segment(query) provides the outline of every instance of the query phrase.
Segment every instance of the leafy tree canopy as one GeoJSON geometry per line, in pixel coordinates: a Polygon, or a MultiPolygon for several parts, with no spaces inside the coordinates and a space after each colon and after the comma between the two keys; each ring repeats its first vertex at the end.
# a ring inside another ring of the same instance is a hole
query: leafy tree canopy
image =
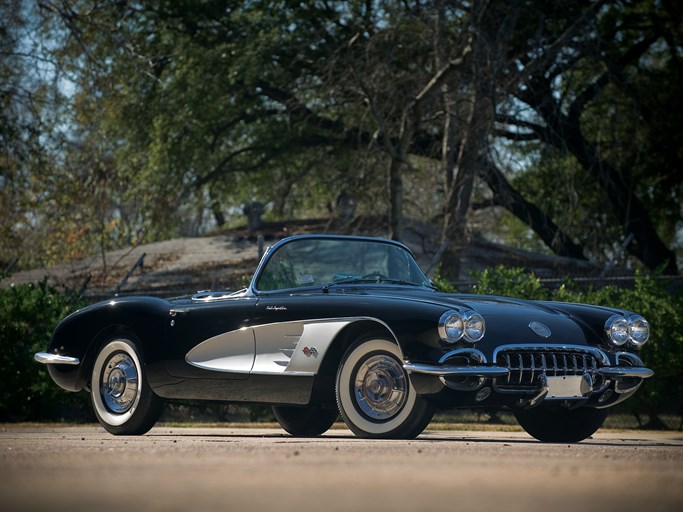
{"type": "Polygon", "coordinates": [[[441,252],[445,273],[471,234],[468,222],[470,208],[503,207],[533,234],[533,242],[561,255],[604,261],[627,239],[627,255],[635,265],[677,273],[674,248],[681,221],[680,89],[681,85],[681,8],[672,1],[563,1],[516,0],[512,2],[378,1],[261,2],[193,0],[153,2],[68,0],[20,3],[3,0],[0,73],[6,78],[2,91],[2,175],[0,199],[4,208],[0,260],[7,264],[22,245],[24,264],[52,262],[135,242],[141,235],[150,240],[222,225],[227,214],[254,199],[270,204],[275,216],[328,215],[342,191],[356,196],[359,214],[385,216],[393,237],[400,238],[407,213],[442,228],[441,252]],[[41,61],[43,73],[30,72],[41,61]]]}

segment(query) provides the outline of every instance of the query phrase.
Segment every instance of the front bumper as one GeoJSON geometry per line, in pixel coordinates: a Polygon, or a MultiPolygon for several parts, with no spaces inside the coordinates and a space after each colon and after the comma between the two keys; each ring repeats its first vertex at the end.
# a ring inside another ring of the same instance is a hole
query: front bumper
{"type": "Polygon", "coordinates": [[[485,400],[520,407],[533,407],[546,400],[567,401],[575,405],[586,404],[596,407],[609,407],[631,396],[646,379],[654,375],[635,354],[624,352],[609,355],[598,348],[575,345],[528,344],[499,346],[493,353],[493,362],[489,363],[483,353],[476,349],[458,349],[444,355],[437,363],[405,362],[404,366],[418,392],[424,395],[445,398],[442,405],[476,405],[485,400]]]}
{"type": "MultiPolygon", "coordinates": [[[[441,377],[445,378],[450,377],[506,377],[512,372],[508,368],[497,366],[483,366],[479,365],[471,366],[462,366],[434,365],[408,362],[403,367],[410,373],[415,373],[441,377]]],[[[596,369],[597,374],[610,379],[621,378],[639,378],[643,379],[648,378],[654,375],[654,371],[650,369],[642,367],[605,367],[596,369]]]]}
{"type": "Polygon", "coordinates": [[[77,365],[81,364],[78,358],[60,355],[52,353],[44,352],[39,352],[34,355],[35,361],[45,364],[54,364],[77,365]]]}

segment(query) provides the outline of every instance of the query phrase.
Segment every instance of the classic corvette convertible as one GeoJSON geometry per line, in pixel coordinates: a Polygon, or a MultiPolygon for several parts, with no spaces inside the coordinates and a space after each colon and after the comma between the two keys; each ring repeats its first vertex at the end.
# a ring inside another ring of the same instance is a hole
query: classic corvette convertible
{"type": "Polygon", "coordinates": [[[578,442],[592,435],[602,424],[610,407],[630,397],[653,372],[645,367],[636,352],[649,338],[649,325],[643,317],[630,312],[582,304],[527,301],[494,296],[440,293],[420,269],[408,248],[400,243],[376,238],[310,235],[286,238],[273,245],[262,258],[248,288],[235,292],[207,291],[180,298],[123,297],[85,307],[64,319],[55,329],[47,351],[35,355],[58,385],[70,391],[89,390],[98,421],[112,434],[145,434],[157,422],[164,399],[202,399],[273,405],[273,414],[284,430],[295,436],[316,436],[328,430],[340,415],[355,435],[367,438],[415,438],[426,428],[437,408],[510,408],[529,435],[546,442],[578,442]]]}

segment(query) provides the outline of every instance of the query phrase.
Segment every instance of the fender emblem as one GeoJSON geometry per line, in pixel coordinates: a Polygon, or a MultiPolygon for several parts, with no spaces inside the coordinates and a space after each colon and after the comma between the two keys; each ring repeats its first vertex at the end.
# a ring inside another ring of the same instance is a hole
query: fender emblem
{"type": "Polygon", "coordinates": [[[302,351],[307,357],[317,357],[318,353],[317,349],[313,347],[309,348],[310,347],[304,347],[302,351]]]}
{"type": "Polygon", "coordinates": [[[530,329],[536,334],[541,337],[546,338],[550,337],[551,331],[547,326],[539,322],[532,321],[529,325],[530,329]]]}

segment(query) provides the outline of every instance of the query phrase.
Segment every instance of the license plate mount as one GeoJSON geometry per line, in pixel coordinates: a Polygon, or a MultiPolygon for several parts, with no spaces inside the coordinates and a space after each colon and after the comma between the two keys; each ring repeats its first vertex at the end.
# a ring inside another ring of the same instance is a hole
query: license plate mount
{"type": "Polygon", "coordinates": [[[572,376],[551,376],[547,377],[548,394],[545,399],[570,399],[583,398],[590,392],[592,387],[586,378],[581,375],[574,375],[572,376]]]}

